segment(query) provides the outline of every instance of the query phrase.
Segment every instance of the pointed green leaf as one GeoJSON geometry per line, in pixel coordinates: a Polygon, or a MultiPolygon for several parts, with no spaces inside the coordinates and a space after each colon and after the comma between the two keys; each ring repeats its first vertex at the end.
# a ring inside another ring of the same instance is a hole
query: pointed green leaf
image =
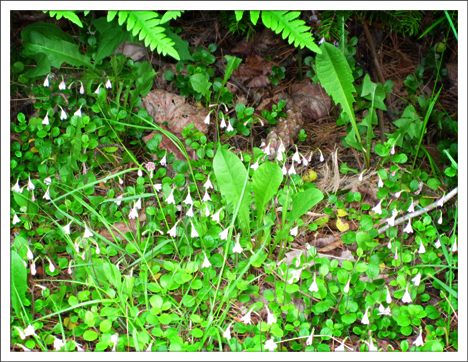
{"type": "Polygon", "coordinates": [[[16,252],[12,250],[10,254],[11,267],[10,290],[10,294],[11,304],[15,311],[17,317],[22,316],[22,309],[21,305],[27,300],[25,294],[27,290],[27,275],[26,268],[22,259],[16,252]]]}
{"type": "Polygon", "coordinates": [[[315,188],[310,188],[306,190],[298,193],[293,196],[292,206],[292,210],[288,213],[287,218],[288,221],[293,222],[302,216],[314,206],[321,201],[324,197],[323,193],[319,189],[315,188]]]}
{"type": "Polygon", "coordinates": [[[257,212],[257,218],[260,219],[264,212],[265,207],[269,200],[276,194],[283,179],[283,175],[280,167],[275,163],[267,161],[259,166],[257,170],[254,173],[252,179],[252,190],[254,193],[254,199],[257,212]]]}

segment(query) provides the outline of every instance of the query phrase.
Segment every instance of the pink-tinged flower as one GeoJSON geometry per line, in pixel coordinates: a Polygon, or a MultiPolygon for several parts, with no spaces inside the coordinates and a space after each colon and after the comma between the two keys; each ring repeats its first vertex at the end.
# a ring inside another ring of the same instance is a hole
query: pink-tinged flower
{"type": "Polygon", "coordinates": [[[49,258],[47,258],[49,262],[49,270],[52,274],[55,270],[55,267],[49,258]]]}
{"type": "Polygon", "coordinates": [[[368,352],[378,352],[378,350],[375,346],[372,341],[372,339],[370,339],[370,341],[365,343],[368,345],[368,352]]]}
{"type": "Polygon", "coordinates": [[[300,164],[301,162],[301,161],[297,147],[296,146],[296,151],[292,158],[292,161],[294,161],[300,164]]]}
{"type": "Polygon", "coordinates": [[[231,335],[230,330],[231,324],[229,324],[225,331],[224,330],[223,337],[229,340],[231,339],[231,335]]]}
{"type": "Polygon", "coordinates": [[[137,174],[140,178],[141,177],[143,176],[142,170],[140,169],[138,169],[137,174]]]}
{"type": "Polygon", "coordinates": [[[309,162],[310,161],[306,161],[308,160],[303,156],[302,157],[302,162],[304,166],[308,166],[309,162]]]}
{"type": "Polygon", "coordinates": [[[227,228],[223,230],[219,235],[221,240],[227,240],[229,231],[229,228],[227,228]]]}
{"type": "Polygon", "coordinates": [[[74,243],[74,247],[76,252],[79,253],[79,244],[76,240],[74,243]]]}
{"type": "Polygon", "coordinates": [[[390,249],[392,248],[392,244],[390,239],[387,245],[387,248],[390,249]]]}
{"type": "Polygon", "coordinates": [[[30,266],[30,270],[32,275],[36,275],[36,267],[34,261],[33,261],[30,266]]]}
{"type": "Polygon", "coordinates": [[[379,175],[378,187],[380,188],[384,186],[382,179],[381,179],[379,175]]]}
{"type": "Polygon", "coordinates": [[[230,132],[234,131],[234,129],[231,124],[230,121],[228,121],[227,126],[226,132],[230,132]]]}
{"type": "MultiPolygon", "coordinates": [[[[120,200],[114,200],[115,203],[119,206],[121,205],[122,201],[120,200]]],[[[121,199],[123,198],[123,194],[118,196],[117,195],[116,199],[121,199]]]]}
{"type": "Polygon", "coordinates": [[[51,186],[49,186],[46,191],[43,197],[43,199],[50,200],[51,200],[50,194],[49,191],[49,187],[51,186]]]}
{"type": "Polygon", "coordinates": [[[208,259],[207,255],[205,253],[205,258],[203,263],[201,267],[203,268],[207,268],[211,266],[211,264],[209,260],[208,259]]]}
{"type": "Polygon", "coordinates": [[[174,224],[174,225],[168,232],[167,234],[172,237],[176,237],[177,232],[176,228],[178,221],[174,224]]]}
{"type": "Polygon", "coordinates": [[[192,225],[191,232],[191,236],[192,238],[199,237],[199,235],[197,231],[192,222],[191,223],[191,227],[192,225]]]}
{"type": "Polygon", "coordinates": [[[62,76],[62,81],[59,85],[58,89],[61,90],[65,90],[66,88],[66,84],[62,76]]]}
{"type": "Polygon", "coordinates": [[[343,291],[344,293],[348,293],[349,291],[350,283],[350,279],[348,279],[347,283],[344,288],[343,291]]]}
{"type": "Polygon", "coordinates": [[[358,181],[361,182],[363,178],[363,173],[366,171],[362,171],[358,178],[358,181]]]}
{"type": "Polygon", "coordinates": [[[391,294],[388,288],[388,285],[387,288],[386,286],[387,290],[386,302],[389,304],[392,302],[391,294]]]}
{"type": "Polygon", "coordinates": [[[32,252],[28,246],[27,249],[27,255],[26,255],[28,260],[33,260],[34,258],[34,256],[32,252]]]}
{"type": "Polygon", "coordinates": [[[31,201],[34,202],[36,201],[34,194],[34,192],[32,189],[31,194],[32,194],[31,201]]]}
{"type": "Polygon", "coordinates": [[[394,197],[398,199],[401,195],[402,191],[398,191],[400,192],[396,192],[394,195],[394,197]]]}
{"type": "Polygon", "coordinates": [[[32,350],[19,343],[16,343],[16,345],[20,346],[23,350],[25,352],[33,352],[32,350]]]}
{"type": "Polygon", "coordinates": [[[306,345],[310,346],[311,345],[312,345],[314,335],[314,331],[312,331],[312,332],[309,336],[306,341],[306,345]]]}
{"type": "Polygon", "coordinates": [[[75,116],[81,117],[81,107],[84,107],[81,105],[79,109],[74,113],[72,114],[75,116]]]}
{"type": "Polygon", "coordinates": [[[419,286],[420,284],[421,278],[421,274],[419,271],[418,274],[412,279],[411,279],[414,283],[415,286],[419,286]]]}
{"type": "Polygon", "coordinates": [[[390,226],[394,226],[395,222],[395,218],[398,213],[399,212],[395,209],[393,209],[392,213],[392,217],[391,217],[387,219],[387,224],[390,226]]]}
{"type": "Polygon", "coordinates": [[[444,203],[444,196],[443,196],[437,201],[436,205],[439,207],[442,207],[444,203]]]}
{"type": "Polygon", "coordinates": [[[325,43],[325,39],[326,38],[322,37],[318,44],[321,45],[324,41],[325,43]]]}
{"type": "Polygon", "coordinates": [[[205,215],[206,217],[210,216],[210,211],[208,205],[205,205],[205,215]]]}
{"type": "Polygon", "coordinates": [[[27,185],[27,190],[30,191],[35,189],[35,187],[30,178],[29,176],[28,187],[27,185]]]}
{"type": "Polygon", "coordinates": [[[206,189],[203,199],[201,200],[205,202],[207,201],[211,201],[211,198],[206,189]]]}
{"type": "Polygon", "coordinates": [[[74,344],[75,343],[77,350],[77,352],[85,352],[85,350],[80,346],[82,345],[78,344],[75,340],[74,344]]]}
{"type": "Polygon", "coordinates": [[[17,215],[16,212],[13,217],[12,223],[15,225],[20,222],[21,222],[21,221],[17,215]]]}
{"type": "Polygon", "coordinates": [[[61,110],[61,120],[67,119],[67,115],[63,108],[61,107],[60,106],[61,110]]]}
{"type": "Polygon", "coordinates": [[[105,85],[105,88],[110,89],[112,88],[112,84],[109,78],[108,79],[105,85]]]}
{"type": "Polygon", "coordinates": [[[419,346],[423,346],[424,344],[424,342],[422,336],[422,331],[420,328],[420,332],[418,336],[414,342],[413,343],[414,345],[419,346]]]}
{"type": "Polygon", "coordinates": [[[402,298],[402,302],[405,303],[411,303],[412,301],[411,297],[408,291],[408,290],[407,286],[404,294],[402,298]]]}
{"type": "Polygon", "coordinates": [[[270,312],[268,308],[267,309],[267,323],[268,325],[272,325],[272,324],[277,322],[277,320],[275,316],[271,313],[270,312]]]}
{"type": "Polygon", "coordinates": [[[122,179],[119,177],[118,178],[119,184],[122,185],[124,183],[122,179]]]}
{"type": "Polygon", "coordinates": [[[437,248],[440,248],[441,246],[441,244],[440,239],[437,239],[437,242],[433,245],[437,248]]]}
{"type": "Polygon", "coordinates": [[[411,202],[411,203],[407,211],[408,212],[414,212],[414,204],[412,199],[411,202]]]}
{"type": "Polygon", "coordinates": [[[113,343],[113,347],[112,352],[115,352],[116,350],[116,346],[118,345],[119,341],[119,336],[117,333],[111,336],[111,343],[113,343]]]}
{"type": "Polygon", "coordinates": [[[367,308],[364,315],[363,316],[362,320],[361,321],[362,324],[369,324],[368,312],[368,308],[367,308]]]}
{"type": "Polygon", "coordinates": [[[382,211],[381,206],[382,200],[371,210],[374,212],[378,214],[382,214],[382,211]]]}
{"type": "Polygon", "coordinates": [[[396,245],[395,248],[394,260],[398,260],[398,250],[396,245]]]}
{"type": "Polygon", "coordinates": [[[272,352],[277,348],[277,345],[272,338],[265,342],[264,348],[272,352]]]}
{"type": "Polygon", "coordinates": [[[70,276],[72,273],[72,271],[70,265],[67,270],[67,272],[70,276]]]}
{"type": "Polygon", "coordinates": [[[101,84],[100,83],[97,89],[96,89],[94,93],[97,94],[99,94],[101,84]]]}
{"type": "Polygon", "coordinates": [[[311,292],[318,292],[319,290],[318,286],[316,282],[316,277],[314,273],[314,279],[308,290],[311,292]]]}
{"type": "Polygon", "coordinates": [[[223,116],[220,124],[220,128],[226,128],[226,124],[225,119],[223,116]]]}
{"type": "Polygon", "coordinates": [[[83,84],[80,82],[81,84],[80,90],[80,94],[84,94],[85,92],[83,84]]]}
{"type": "Polygon", "coordinates": [[[249,310],[241,319],[244,324],[251,324],[251,311],[253,310],[249,310]]]}
{"type": "Polygon", "coordinates": [[[85,250],[80,257],[83,259],[81,260],[85,260],[85,250]]]}
{"type": "Polygon", "coordinates": [[[384,310],[382,305],[380,305],[379,310],[381,312],[377,314],[380,315],[392,316],[391,312],[391,308],[389,306],[386,308],[384,310]],[[381,309],[382,306],[382,311],[381,309]]]}
{"type": "Polygon", "coordinates": [[[206,189],[212,188],[213,190],[213,186],[208,176],[207,180],[203,186],[206,189]]]}
{"type": "Polygon", "coordinates": [[[138,212],[136,206],[134,206],[131,210],[128,216],[128,217],[130,220],[135,219],[139,217],[138,212]]]}
{"type": "Polygon", "coordinates": [[[19,182],[19,178],[16,183],[11,189],[13,191],[20,192],[19,182]]]}
{"type": "Polygon", "coordinates": [[[251,168],[255,171],[258,169],[259,165],[258,160],[249,168],[251,168]]]}
{"type": "Polygon", "coordinates": [[[313,153],[312,151],[307,159],[307,160],[310,164],[312,157],[313,153]]]}
{"type": "Polygon", "coordinates": [[[26,338],[25,334],[21,329],[16,326],[15,327],[17,330],[21,339],[24,340],[26,338]]]}
{"type": "Polygon", "coordinates": [[[220,221],[220,215],[221,209],[219,209],[216,213],[211,216],[212,220],[219,223],[220,221]]]}
{"type": "MultiPolygon", "coordinates": [[[[234,252],[232,253],[236,253],[240,254],[243,250],[243,249],[240,244],[239,240],[236,240],[236,242],[232,250],[234,252]]],[[[227,228],[226,230],[228,230],[227,228]]]]}
{"type": "Polygon", "coordinates": [[[48,114],[47,112],[42,122],[43,125],[47,125],[51,124],[49,122],[48,114]]]}
{"type": "Polygon", "coordinates": [[[45,177],[44,182],[46,185],[50,185],[52,181],[51,180],[50,176],[46,178],[45,177]]]}
{"type": "Polygon", "coordinates": [[[160,165],[165,166],[167,165],[166,157],[166,153],[160,161],[160,165]]]}
{"type": "Polygon", "coordinates": [[[442,214],[441,212],[440,218],[438,220],[438,224],[442,224],[443,221],[442,214]]]}
{"type": "Polygon", "coordinates": [[[396,174],[396,170],[392,172],[391,175],[393,178],[396,174]]]}
{"type": "Polygon", "coordinates": [[[172,189],[170,194],[166,200],[165,199],[166,203],[170,204],[174,204],[175,206],[175,200],[173,194],[174,190],[172,189]]]}
{"type": "Polygon", "coordinates": [[[407,226],[403,229],[403,232],[406,233],[413,233],[413,230],[411,224],[411,219],[409,219],[408,222],[407,226]]]}
{"type": "Polygon", "coordinates": [[[189,217],[193,217],[194,215],[193,209],[193,205],[191,205],[186,215],[189,217]]]}
{"type": "Polygon", "coordinates": [[[193,205],[193,201],[191,197],[190,190],[188,190],[188,192],[187,196],[183,202],[184,204],[188,204],[193,205]]]}
{"type": "Polygon", "coordinates": [[[88,228],[86,224],[85,227],[85,231],[83,237],[84,238],[88,238],[93,236],[93,234],[88,228]]]}
{"type": "Polygon", "coordinates": [[[270,147],[270,143],[264,148],[263,152],[267,155],[270,155],[271,152],[270,147]]]}
{"type": "Polygon", "coordinates": [[[46,87],[49,87],[49,78],[48,80],[49,76],[50,75],[47,75],[43,84],[45,88],[46,87]]]}
{"type": "Polygon", "coordinates": [[[278,151],[276,156],[276,160],[280,162],[284,161],[283,160],[283,153],[278,151]]]}
{"type": "Polygon", "coordinates": [[[146,170],[151,172],[151,176],[152,174],[152,173],[155,169],[155,163],[151,162],[147,162],[145,166],[146,170]]]}
{"type": "Polygon", "coordinates": [[[290,169],[289,168],[288,173],[289,175],[296,174],[295,168],[294,167],[294,163],[292,163],[290,169]]]}
{"type": "Polygon", "coordinates": [[[421,239],[420,246],[418,252],[419,253],[421,254],[426,252],[425,246],[424,245],[421,239]]]}
{"type": "Polygon", "coordinates": [[[452,246],[452,250],[451,248],[452,253],[457,252],[458,250],[457,244],[456,240],[455,240],[452,246]]]}
{"type": "Polygon", "coordinates": [[[204,122],[205,124],[209,125],[210,123],[210,114],[211,112],[205,117],[204,122]]]}
{"type": "Polygon", "coordinates": [[[287,170],[284,164],[282,167],[282,170],[283,176],[287,174],[287,170]]]}
{"type": "Polygon", "coordinates": [[[395,146],[393,145],[391,149],[390,154],[393,155],[395,154],[395,146]]]}
{"type": "Polygon", "coordinates": [[[290,230],[290,235],[293,236],[297,236],[298,232],[298,226],[296,226],[290,230]]]}

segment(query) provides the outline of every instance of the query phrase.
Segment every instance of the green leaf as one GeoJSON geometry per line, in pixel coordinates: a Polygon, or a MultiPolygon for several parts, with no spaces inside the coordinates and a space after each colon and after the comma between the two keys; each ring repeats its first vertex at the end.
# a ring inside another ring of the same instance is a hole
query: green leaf
{"type": "Polygon", "coordinates": [[[234,70],[238,69],[239,66],[242,61],[242,59],[235,57],[227,55],[225,57],[227,61],[224,78],[222,86],[223,88],[224,86],[231,76],[234,70]]]}
{"type": "Polygon", "coordinates": [[[203,96],[207,96],[210,92],[210,88],[212,85],[212,83],[208,81],[206,76],[204,74],[198,73],[191,76],[190,77],[190,83],[195,91],[202,94],[203,96]]]}
{"type": "Polygon", "coordinates": [[[264,212],[266,205],[277,192],[283,178],[283,175],[280,167],[275,163],[267,161],[259,166],[257,170],[254,173],[252,179],[252,190],[254,194],[255,207],[257,211],[257,219],[260,221],[264,212]]]}
{"type": "Polygon", "coordinates": [[[172,166],[175,172],[180,173],[186,173],[188,170],[188,166],[186,162],[179,160],[175,160],[172,166]]]}
{"type": "Polygon", "coordinates": [[[168,10],[170,11],[166,11],[161,20],[161,23],[165,23],[173,19],[176,19],[181,16],[181,14],[185,11],[178,11],[168,10]]]}
{"type": "Polygon", "coordinates": [[[28,288],[27,283],[27,275],[26,268],[22,259],[15,251],[11,250],[10,255],[11,266],[10,289],[10,295],[11,305],[15,311],[16,316],[19,317],[22,315],[22,305],[26,304],[27,300],[25,294],[28,288]]]}
{"type": "Polygon", "coordinates": [[[83,339],[87,341],[93,341],[97,339],[98,338],[98,334],[95,331],[91,330],[86,330],[83,335],[83,339]]]}
{"type": "Polygon", "coordinates": [[[252,10],[250,12],[250,17],[253,24],[256,25],[259,17],[260,15],[260,11],[252,10]]]}
{"type": "Polygon", "coordinates": [[[165,29],[165,33],[169,39],[170,38],[174,43],[174,48],[177,52],[180,58],[180,60],[189,60],[193,61],[193,58],[190,53],[190,47],[189,42],[184,40],[170,30],[171,29],[165,25],[167,24],[164,24],[165,29]]]}
{"type": "Polygon", "coordinates": [[[123,26],[118,25],[117,19],[111,22],[107,22],[106,18],[99,18],[93,22],[96,28],[99,32],[98,37],[98,46],[96,51],[93,56],[96,62],[100,61],[102,59],[111,55],[115,51],[118,46],[129,39],[129,34],[123,26]]]}
{"type": "Polygon", "coordinates": [[[357,318],[356,314],[354,313],[350,313],[352,314],[342,314],[341,317],[341,321],[346,324],[351,324],[355,322],[357,318]]]}
{"type": "Polygon", "coordinates": [[[49,11],[49,15],[53,17],[55,16],[57,20],[59,20],[63,17],[74,23],[80,27],[82,28],[83,26],[82,22],[80,20],[76,14],[72,11],[49,11]]]}
{"type": "Polygon", "coordinates": [[[89,57],[82,55],[79,51],[79,46],[63,40],[50,39],[33,30],[30,35],[31,39],[31,42],[25,44],[25,54],[33,58],[34,58],[39,54],[44,54],[46,55],[51,66],[60,69],[63,63],[67,63],[76,67],[84,66],[90,69],[94,69],[94,67],[91,63],[89,57]]]}
{"type": "Polygon", "coordinates": [[[321,46],[322,53],[316,56],[316,69],[317,75],[322,86],[333,99],[336,104],[340,104],[350,119],[354,120],[355,118],[353,104],[355,100],[353,95],[356,91],[353,85],[354,79],[348,63],[342,52],[331,44],[323,42],[321,46]]]}
{"type": "Polygon", "coordinates": [[[310,188],[298,193],[293,196],[292,207],[292,211],[288,212],[287,219],[288,221],[293,222],[298,219],[324,198],[324,196],[322,192],[316,188],[310,188]]]}
{"type": "Polygon", "coordinates": [[[250,235],[250,219],[249,214],[251,199],[251,189],[250,184],[248,181],[241,201],[241,196],[247,174],[247,172],[243,164],[235,154],[220,147],[217,152],[213,160],[213,168],[219,187],[219,189],[224,199],[235,208],[240,202],[239,212],[239,216],[241,227],[246,235],[250,235]]]}
{"type": "Polygon", "coordinates": [[[117,266],[111,263],[107,262],[103,266],[104,273],[107,278],[107,279],[111,285],[115,286],[118,291],[120,291],[121,285],[121,274],[117,266]]]}
{"type": "Polygon", "coordinates": [[[235,11],[236,21],[239,22],[241,20],[244,12],[244,10],[237,10],[235,11]]]}

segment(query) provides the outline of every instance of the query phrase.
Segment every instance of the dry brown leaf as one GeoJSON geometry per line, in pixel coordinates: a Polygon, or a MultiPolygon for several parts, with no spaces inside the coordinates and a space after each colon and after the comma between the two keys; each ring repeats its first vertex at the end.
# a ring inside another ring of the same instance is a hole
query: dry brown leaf
{"type": "Polygon", "coordinates": [[[206,134],[208,127],[204,122],[204,120],[208,114],[208,112],[205,108],[200,109],[189,104],[185,103],[185,97],[170,93],[161,89],[157,89],[148,93],[148,95],[142,99],[142,107],[146,109],[148,113],[154,120],[157,124],[162,125],[163,122],[167,122],[169,131],[173,133],[181,133],[184,127],[193,122],[195,127],[202,132],[206,134]]]}
{"type": "Polygon", "coordinates": [[[273,63],[267,61],[263,58],[257,55],[253,54],[247,57],[246,62],[241,64],[238,69],[234,70],[232,74],[237,80],[248,87],[264,87],[271,83],[267,76],[270,76],[272,72],[273,63]]]}
{"type": "Polygon", "coordinates": [[[326,91],[322,88],[320,84],[315,85],[312,81],[305,80],[292,86],[292,90],[291,97],[292,99],[300,109],[303,115],[314,120],[327,116],[331,108],[331,100],[326,91]]]}

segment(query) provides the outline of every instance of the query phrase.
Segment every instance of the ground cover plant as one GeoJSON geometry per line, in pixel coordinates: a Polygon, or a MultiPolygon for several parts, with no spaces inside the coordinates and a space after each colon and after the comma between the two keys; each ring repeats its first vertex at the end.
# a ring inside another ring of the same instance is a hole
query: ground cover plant
{"type": "Polygon", "coordinates": [[[229,352],[334,351],[437,352],[458,350],[458,193],[457,11],[205,11],[12,11],[11,79],[10,226],[11,295],[10,334],[12,351],[126,351],[179,352],[222,351],[229,352]],[[421,56],[407,53],[399,43],[418,44],[421,56]]]}

